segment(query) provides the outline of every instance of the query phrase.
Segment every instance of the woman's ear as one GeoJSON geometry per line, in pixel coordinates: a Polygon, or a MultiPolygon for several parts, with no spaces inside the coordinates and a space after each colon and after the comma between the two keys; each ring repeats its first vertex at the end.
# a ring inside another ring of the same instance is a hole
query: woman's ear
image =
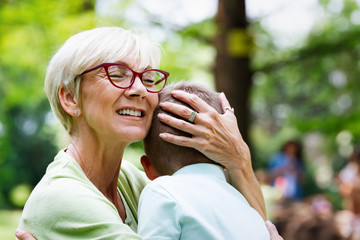
{"type": "Polygon", "coordinates": [[[153,180],[160,176],[146,155],[143,155],[141,158],[141,163],[147,176],[150,180],[153,180]]]}
{"type": "Polygon", "coordinates": [[[79,116],[80,114],[80,110],[78,107],[78,101],[70,91],[65,89],[63,86],[61,86],[58,93],[59,95],[60,102],[62,106],[62,107],[69,115],[74,116],[79,116]]]}

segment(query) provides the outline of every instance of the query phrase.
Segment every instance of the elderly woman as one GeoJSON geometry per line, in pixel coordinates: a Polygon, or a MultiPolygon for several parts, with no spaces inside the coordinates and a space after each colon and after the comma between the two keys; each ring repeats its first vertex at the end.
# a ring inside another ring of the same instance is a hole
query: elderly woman
{"type": "MultiPolygon", "coordinates": [[[[70,144],[58,153],[54,160],[48,167],[45,175],[33,191],[24,208],[19,227],[39,239],[141,239],[136,233],[137,227],[137,206],[140,193],[148,181],[145,175],[131,164],[122,160],[125,147],[131,143],[144,139],[150,127],[153,112],[158,103],[158,92],[162,90],[169,74],[164,71],[156,69],[160,62],[160,51],[158,46],[145,37],[117,27],[103,27],[82,32],[69,38],[50,61],[45,81],[45,90],[53,111],[71,137],[70,144]]],[[[219,114],[212,108],[195,96],[184,92],[173,92],[174,96],[187,103],[197,110],[196,115],[187,107],[168,103],[162,105],[163,109],[186,119],[192,117],[193,123],[169,116],[162,117],[161,121],[192,134],[191,138],[162,134],[162,139],[178,145],[193,147],[226,168],[232,185],[240,191],[257,211],[265,218],[263,198],[252,169],[249,151],[238,130],[235,117],[224,95],[220,95],[224,114],[219,114]]]]}

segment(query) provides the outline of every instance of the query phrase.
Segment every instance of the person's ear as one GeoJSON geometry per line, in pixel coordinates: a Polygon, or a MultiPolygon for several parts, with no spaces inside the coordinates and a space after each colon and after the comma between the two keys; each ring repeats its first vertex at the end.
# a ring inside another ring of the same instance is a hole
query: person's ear
{"type": "Polygon", "coordinates": [[[62,85],[59,89],[58,93],[61,105],[62,105],[62,107],[69,115],[77,117],[78,116],[81,114],[80,110],[78,106],[78,102],[73,93],[72,93],[68,90],[66,90],[62,85]]]}
{"type": "Polygon", "coordinates": [[[150,180],[153,180],[160,176],[152,164],[149,159],[146,155],[143,155],[141,158],[141,163],[147,176],[150,180]]]}

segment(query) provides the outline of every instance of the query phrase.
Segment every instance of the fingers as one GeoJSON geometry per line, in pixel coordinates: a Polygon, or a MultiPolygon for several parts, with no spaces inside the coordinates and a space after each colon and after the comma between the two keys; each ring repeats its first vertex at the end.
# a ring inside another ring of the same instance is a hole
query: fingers
{"type": "Polygon", "coordinates": [[[225,110],[230,106],[225,96],[219,96],[222,103],[224,114],[220,114],[212,107],[195,95],[180,91],[172,91],[173,96],[193,107],[197,112],[193,123],[188,122],[193,110],[186,106],[179,104],[168,102],[163,102],[159,104],[164,111],[174,114],[180,118],[174,117],[165,113],[158,114],[159,120],[164,123],[172,127],[188,133],[192,135],[191,137],[183,136],[178,136],[166,133],[162,133],[160,136],[163,140],[177,145],[194,148],[204,154],[208,158],[225,166],[242,165],[239,167],[251,167],[251,159],[247,145],[243,141],[241,134],[238,129],[236,117],[230,110],[225,110]]]}
{"type": "MultiPolygon", "coordinates": [[[[176,98],[188,104],[197,111],[200,112],[205,112],[213,110],[214,109],[210,106],[203,100],[199,97],[193,94],[178,90],[172,91],[172,95],[176,98]]],[[[233,114],[233,110],[230,106],[230,104],[225,95],[222,91],[219,95],[219,99],[221,104],[222,110],[224,114],[228,111],[225,110],[230,110],[233,114]]],[[[189,117],[191,113],[190,111],[189,115],[189,117]]]]}
{"type": "Polygon", "coordinates": [[[167,133],[161,133],[159,136],[164,140],[170,143],[181,146],[195,148],[196,145],[193,139],[194,138],[190,138],[182,136],[175,135],[167,133]]]}
{"type": "Polygon", "coordinates": [[[270,239],[273,240],[283,240],[283,239],[279,234],[274,224],[271,223],[273,222],[267,221],[266,220],[265,224],[268,230],[270,235],[270,239]]]}
{"type": "MultiPolygon", "coordinates": [[[[202,123],[201,119],[205,120],[206,117],[199,114],[205,113],[218,115],[217,111],[203,100],[197,96],[183,91],[176,90],[171,93],[176,98],[184,102],[189,104],[193,109],[190,108],[183,105],[169,102],[164,102],[160,103],[161,108],[166,111],[178,116],[184,119],[194,123],[202,123]],[[192,120],[191,116],[194,110],[198,112],[195,116],[195,120],[192,120]]],[[[226,114],[229,112],[233,112],[228,101],[223,93],[219,96],[222,107],[222,111],[226,114]],[[225,110],[228,109],[229,111],[225,110]]]]}
{"type": "Polygon", "coordinates": [[[225,95],[222,91],[219,95],[219,97],[221,105],[223,112],[224,113],[226,113],[226,107],[229,107],[230,105],[230,104],[225,95]]]}
{"type": "Polygon", "coordinates": [[[173,97],[182,101],[188,104],[194,109],[198,112],[207,112],[212,110],[214,109],[210,106],[203,100],[197,96],[193,94],[178,90],[176,90],[172,92],[173,97]]]}
{"type": "Polygon", "coordinates": [[[219,95],[219,99],[221,104],[223,114],[229,114],[228,112],[232,113],[233,115],[234,113],[234,109],[230,107],[230,104],[225,95],[222,91],[219,95]]]}
{"type": "MultiPolygon", "coordinates": [[[[159,120],[164,123],[172,127],[187,133],[194,135],[195,131],[196,130],[194,125],[191,123],[189,123],[180,119],[175,118],[163,113],[162,113],[158,115],[159,120]]],[[[196,121],[196,116],[195,119],[196,121]]]]}
{"type": "MultiPolygon", "coordinates": [[[[164,103],[160,103],[161,108],[166,111],[178,116],[193,123],[194,123],[198,122],[199,116],[199,114],[197,113],[195,114],[195,118],[191,119],[189,118],[192,117],[192,113],[195,111],[183,105],[178,104],[169,102],[162,102],[164,103]]],[[[184,123],[186,123],[185,121],[184,123]]]]}
{"type": "Polygon", "coordinates": [[[17,239],[22,240],[36,240],[31,234],[25,231],[18,229],[15,232],[15,237],[16,235],[17,239]]]}

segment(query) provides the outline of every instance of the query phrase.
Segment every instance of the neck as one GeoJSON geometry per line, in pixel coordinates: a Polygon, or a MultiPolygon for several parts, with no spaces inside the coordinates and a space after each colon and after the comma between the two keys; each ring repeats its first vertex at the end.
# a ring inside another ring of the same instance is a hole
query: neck
{"type": "Polygon", "coordinates": [[[118,196],[117,189],[117,183],[119,175],[123,153],[127,144],[123,143],[111,143],[107,142],[105,143],[97,140],[96,138],[82,135],[82,137],[73,136],[70,144],[68,147],[67,152],[74,157],[81,167],[89,180],[111,201],[115,201],[118,196]]]}

